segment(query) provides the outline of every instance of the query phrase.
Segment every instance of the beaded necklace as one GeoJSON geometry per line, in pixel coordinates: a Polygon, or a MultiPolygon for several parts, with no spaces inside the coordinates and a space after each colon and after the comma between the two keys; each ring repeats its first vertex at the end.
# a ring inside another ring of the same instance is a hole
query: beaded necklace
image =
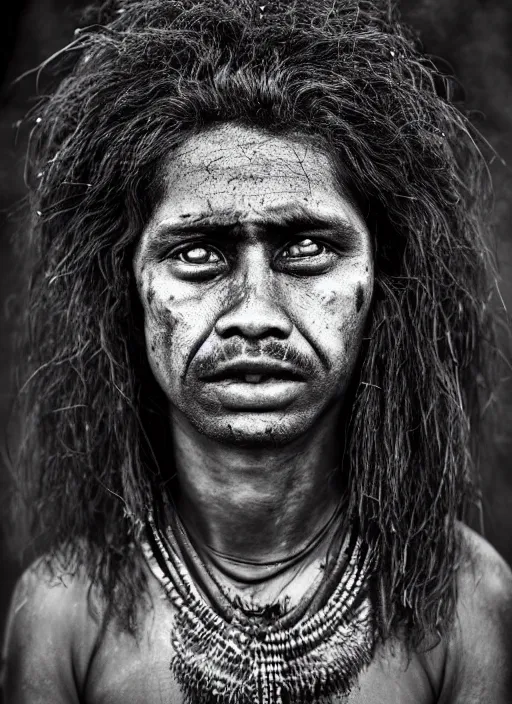
{"type": "Polygon", "coordinates": [[[175,628],[172,634],[173,655],[171,668],[189,704],[315,704],[335,694],[347,694],[360,672],[371,661],[374,644],[374,631],[371,605],[367,589],[368,559],[355,530],[348,531],[342,546],[327,564],[320,584],[309,590],[297,606],[283,613],[282,606],[253,611],[240,600],[232,599],[215,579],[191,544],[182,525],[174,520],[170,529],[164,534],[151,514],[145,552],[148,563],[176,610],[175,628]]]}

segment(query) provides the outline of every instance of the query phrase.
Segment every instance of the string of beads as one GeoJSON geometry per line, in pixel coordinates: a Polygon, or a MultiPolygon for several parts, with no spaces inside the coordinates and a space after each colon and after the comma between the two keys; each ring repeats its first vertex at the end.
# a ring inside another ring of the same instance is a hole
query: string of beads
{"type": "Polygon", "coordinates": [[[152,572],[160,582],[176,611],[175,628],[172,634],[173,655],[171,668],[189,704],[313,704],[335,694],[347,694],[363,668],[371,662],[374,644],[374,630],[371,606],[367,587],[368,561],[360,541],[351,530],[347,536],[329,576],[338,577],[331,592],[320,601],[321,605],[314,613],[298,608],[299,618],[294,620],[289,614],[271,619],[249,614],[232,603],[210,603],[194,582],[176,542],[169,533],[164,535],[150,516],[146,556],[152,572]]]}

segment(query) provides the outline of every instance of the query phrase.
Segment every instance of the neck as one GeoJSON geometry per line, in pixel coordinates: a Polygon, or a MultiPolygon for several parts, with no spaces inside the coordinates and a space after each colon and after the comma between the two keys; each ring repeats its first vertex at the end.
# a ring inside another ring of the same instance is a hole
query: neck
{"type": "Polygon", "coordinates": [[[233,558],[266,561],[284,559],[306,545],[314,534],[327,522],[340,501],[342,491],[335,470],[339,462],[342,450],[336,432],[336,416],[333,412],[332,417],[324,417],[321,426],[313,429],[303,437],[283,447],[265,448],[236,447],[218,443],[198,433],[183,416],[173,415],[172,423],[179,491],[177,507],[183,521],[193,537],[214,549],[233,558]]]}

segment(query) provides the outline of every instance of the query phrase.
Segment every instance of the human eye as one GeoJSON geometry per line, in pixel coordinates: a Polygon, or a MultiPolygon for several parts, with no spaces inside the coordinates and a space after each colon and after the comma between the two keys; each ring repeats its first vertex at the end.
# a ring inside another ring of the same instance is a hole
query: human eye
{"type": "Polygon", "coordinates": [[[215,277],[226,269],[227,263],[225,258],[218,249],[206,243],[195,243],[180,246],[169,252],[166,258],[173,271],[174,274],[181,278],[192,280],[203,280],[215,277]]]}
{"type": "Polygon", "coordinates": [[[287,243],[280,251],[276,263],[280,269],[293,273],[305,275],[312,275],[322,273],[330,268],[334,261],[335,255],[334,251],[324,242],[307,237],[287,243]]]}
{"type": "Polygon", "coordinates": [[[220,254],[211,248],[203,246],[193,246],[182,250],[177,253],[177,259],[187,264],[196,265],[214,264],[221,261],[221,257],[220,254]]]}

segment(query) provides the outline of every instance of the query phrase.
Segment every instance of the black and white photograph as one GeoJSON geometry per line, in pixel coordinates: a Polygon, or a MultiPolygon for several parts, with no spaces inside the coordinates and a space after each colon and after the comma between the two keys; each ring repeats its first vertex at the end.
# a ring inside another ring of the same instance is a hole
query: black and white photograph
{"type": "Polygon", "coordinates": [[[512,3],[507,0],[6,0],[0,15],[0,646],[0,704],[512,704],[512,3]]]}

